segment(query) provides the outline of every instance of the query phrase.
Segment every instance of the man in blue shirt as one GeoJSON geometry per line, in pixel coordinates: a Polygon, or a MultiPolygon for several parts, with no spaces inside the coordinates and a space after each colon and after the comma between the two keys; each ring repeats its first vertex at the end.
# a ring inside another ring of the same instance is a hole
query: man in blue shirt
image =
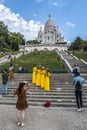
{"type": "Polygon", "coordinates": [[[85,79],[82,77],[80,77],[80,73],[78,71],[77,76],[76,75],[73,79],[73,83],[75,86],[75,93],[76,99],[78,110],[77,111],[79,112],[83,110],[83,106],[82,97],[82,85],[85,79]],[[78,87],[77,84],[78,80],[79,82],[78,87]]]}

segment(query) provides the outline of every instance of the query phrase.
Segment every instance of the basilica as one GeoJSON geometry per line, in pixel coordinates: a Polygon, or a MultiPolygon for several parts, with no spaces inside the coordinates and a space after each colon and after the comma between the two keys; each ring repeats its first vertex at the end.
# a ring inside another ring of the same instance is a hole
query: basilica
{"type": "Polygon", "coordinates": [[[29,53],[34,51],[35,50],[41,51],[42,50],[49,50],[49,51],[53,50],[57,50],[59,52],[67,51],[68,49],[67,44],[64,40],[64,37],[62,37],[60,32],[59,29],[60,28],[57,28],[54,24],[54,23],[51,19],[51,15],[49,15],[48,19],[45,24],[44,28],[43,30],[41,26],[40,29],[37,35],[38,35],[36,39],[37,41],[38,39],[38,42],[42,43],[40,44],[35,44],[31,45],[27,44],[24,46],[20,46],[20,51],[24,50],[24,51],[29,53]]]}
{"type": "Polygon", "coordinates": [[[49,15],[48,19],[45,24],[43,31],[41,26],[40,29],[38,33],[38,41],[44,44],[51,44],[60,43],[64,42],[64,37],[62,37],[60,32],[58,28],[58,26],[57,28],[51,18],[51,15],[49,15]]]}

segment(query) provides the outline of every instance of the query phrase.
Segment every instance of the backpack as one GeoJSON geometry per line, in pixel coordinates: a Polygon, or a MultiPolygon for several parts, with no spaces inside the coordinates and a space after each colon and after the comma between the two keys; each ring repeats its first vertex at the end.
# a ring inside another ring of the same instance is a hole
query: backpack
{"type": "Polygon", "coordinates": [[[76,86],[75,84],[75,88],[78,92],[79,91],[81,90],[81,86],[80,81],[77,81],[76,86]]]}

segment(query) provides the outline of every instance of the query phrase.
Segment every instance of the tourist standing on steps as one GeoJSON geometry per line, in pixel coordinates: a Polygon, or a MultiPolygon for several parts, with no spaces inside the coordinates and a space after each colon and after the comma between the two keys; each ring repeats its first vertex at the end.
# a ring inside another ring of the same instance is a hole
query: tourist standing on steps
{"type": "Polygon", "coordinates": [[[16,105],[17,111],[17,122],[19,127],[21,125],[23,128],[25,124],[24,122],[25,118],[25,109],[28,108],[28,104],[26,98],[26,92],[30,87],[29,83],[28,83],[24,81],[25,82],[20,82],[18,87],[14,93],[15,96],[16,94],[18,98],[17,101],[16,105]]]}
{"type": "Polygon", "coordinates": [[[8,74],[7,69],[4,69],[2,73],[2,89],[1,93],[2,95],[6,95],[7,94],[8,84],[8,74]]]}
{"type": "Polygon", "coordinates": [[[77,76],[78,71],[80,74],[80,68],[78,64],[76,63],[74,66],[72,74],[73,72],[74,76],[77,76]]]}
{"type": "Polygon", "coordinates": [[[13,63],[10,63],[9,70],[9,80],[12,81],[14,80],[14,68],[12,64],[13,63]]]}
{"type": "Polygon", "coordinates": [[[76,110],[79,112],[83,110],[83,106],[82,97],[82,85],[85,79],[82,77],[80,77],[80,73],[78,71],[77,76],[76,75],[73,79],[73,83],[75,86],[75,93],[77,105],[78,109],[76,110]]]}

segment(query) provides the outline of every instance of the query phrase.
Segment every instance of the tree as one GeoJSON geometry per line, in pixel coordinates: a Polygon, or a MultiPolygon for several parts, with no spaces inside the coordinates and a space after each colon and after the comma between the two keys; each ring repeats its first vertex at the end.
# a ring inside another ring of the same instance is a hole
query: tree
{"type": "Polygon", "coordinates": [[[18,34],[14,32],[12,33],[10,33],[9,38],[9,45],[11,49],[15,51],[19,49],[19,44],[23,43],[22,42],[22,40],[19,35],[20,34],[18,34]]]}
{"type": "Polygon", "coordinates": [[[19,45],[24,45],[25,44],[25,40],[23,35],[19,33],[13,32],[13,33],[8,31],[8,26],[6,26],[1,20],[0,22],[0,50],[4,51],[5,50],[7,49],[16,51],[17,50],[19,49],[19,45]]]}
{"type": "Polygon", "coordinates": [[[84,41],[84,43],[83,50],[86,51],[87,51],[87,41],[84,41]]]}
{"type": "Polygon", "coordinates": [[[57,42],[54,44],[67,44],[67,42],[57,42]]]}
{"type": "Polygon", "coordinates": [[[31,41],[27,41],[26,43],[31,45],[36,44],[42,44],[36,40],[29,40],[31,41]]]}
{"type": "Polygon", "coordinates": [[[1,20],[0,22],[0,50],[3,50],[5,48],[9,48],[7,44],[8,40],[9,33],[8,28],[1,20]]]}
{"type": "Polygon", "coordinates": [[[24,35],[20,33],[17,33],[18,36],[21,40],[22,41],[17,44],[21,45],[25,45],[25,42],[24,35]]]}
{"type": "Polygon", "coordinates": [[[19,50],[19,45],[22,45],[25,41],[23,37],[24,36],[19,33],[13,32],[14,33],[10,33],[9,38],[9,45],[11,49],[15,51],[19,50]]]}
{"type": "Polygon", "coordinates": [[[76,37],[76,38],[71,44],[69,48],[69,50],[76,50],[77,51],[83,49],[84,43],[84,42],[80,37],[76,37]]]}

